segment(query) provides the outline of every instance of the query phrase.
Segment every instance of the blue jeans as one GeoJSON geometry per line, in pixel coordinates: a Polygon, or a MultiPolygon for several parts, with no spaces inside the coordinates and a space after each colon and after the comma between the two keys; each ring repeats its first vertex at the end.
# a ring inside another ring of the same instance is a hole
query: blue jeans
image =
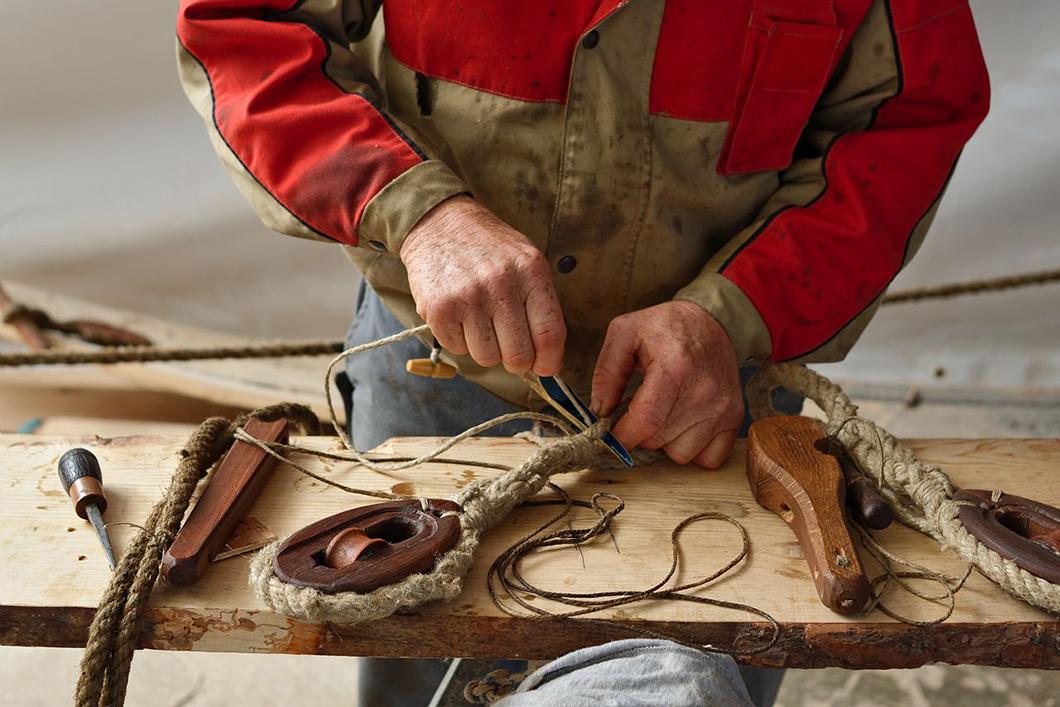
{"type": "MultiPolygon", "coordinates": [[[[404,368],[407,359],[426,357],[430,352],[419,340],[414,338],[362,353],[347,360],[346,378],[339,386],[345,391],[350,434],[358,449],[368,450],[395,436],[453,436],[473,425],[518,409],[465,379],[438,380],[409,375],[404,368]]],[[[359,661],[359,704],[363,707],[421,707],[427,704],[447,669],[443,660],[366,658],[359,661]]],[[[772,705],[784,671],[736,665],[729,657],[711,653],[707,663],[690,658],[682,646],[664,642],[666,650],[653,645],[646,652],[669,665],[711,665],[695,680],[722,690],[723,680],[715,677],[738,670],[755,705],[772,705]]],[[[346,339],[348,348],[394,334],[405,328],[385,307],[377,294],[363,282],[357,298],[357,314],[346,339]]],[[[627,666],[632,654],[625,652],[627,640],[588,649],[603,651],[615,665],[627,666]],[[608,647],[621,644],[625,647],[615,652],[608,647]]],[[[802,398],[779,391],[773,400],[777,409],[794,414],[801,410],[802,398]]],[[[529,424],[521,421],[494,428],[489,434],[509,436],[529,428],[529,424]]],[[[553,679],[537,681],[550,690],[565,690],[553,679]]],[[[720,700],[715,704],[743,704],[730,693],[719,694],[715,700],[727,695],[731,701],[720,700]]],[[[755,370],[746,366],[739,371],[744,385],[755,370]]],[[[607,703],[602,692],[600,704],[640,704],[624,701],[607,703]]],[[[510,704],[559,704],[558,702],[522,702],[510,704]]],[[[570,654],[584,660],[583,651],[570,654]]],[[[560,663],[571,656],[564,656],[550,665],[560,663]]],[[[684,703],[666,702],[677,707],[684,703]]],[[[746,419],[743,434],[750,423],[746,419]]]]}

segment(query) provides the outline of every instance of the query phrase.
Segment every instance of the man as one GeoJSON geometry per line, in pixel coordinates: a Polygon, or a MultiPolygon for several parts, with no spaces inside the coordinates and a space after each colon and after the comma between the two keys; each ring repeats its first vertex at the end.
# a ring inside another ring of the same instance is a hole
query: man
{"type": "MultiPolygon", "coordinates": [[[[506,409],[537,405],[517,373],[561,374],[602,415],[610,415],[639,381],[613,431],[626,446],[660,449],[677,462],[716,468],[726,460],[744,417],[738,366],[763,360],[826,361],[842,359],[864,328],[891,280],[921,244],[959,153],[988,110],[988,81],[969,8],[959,0],[465,0],[387,0],[384,17],[374,0],[183,0],[178,25],[180,69],[186,93],[204,118],[222,161],[267,226],[292,235],[340,243],[367,280],[350,341],[364,340],[425,321],[464,379],[454,382],[412,380],[393,353],[351,362],[353,428],[358,445],[370,446],[393,434],[448,433],[506,409]],[[418,412],[424,394],[466,401],[441,419],[418,412]]],[[[421,355],[421,343],[400,355],[421,355]]]]}

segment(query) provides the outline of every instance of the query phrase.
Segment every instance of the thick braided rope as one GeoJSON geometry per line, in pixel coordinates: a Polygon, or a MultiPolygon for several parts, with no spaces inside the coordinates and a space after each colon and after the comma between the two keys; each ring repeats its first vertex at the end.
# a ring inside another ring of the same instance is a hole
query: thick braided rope
{"type": "MultiPolygon", "coordinates": [[[[234,421],[216,417],[204,421],[181,450],[181,460],[162,499],[156,504],[120,561],[102,597],[90,627],[75,693],[75,704],[79,707],[117,706],[124,702],[132,658],[137,645],[147,601],[158,576],[161,556],[176,535],[196,485],[217,462],[232,443],[235,431],[245,420],[241,418],[234,421]]],[[[281,404],[259,409],[250,415],[266,421],[285,417],[306,432],[317,430],[316,416],[305,405],[281,404]]]]}
{"type": "Polygon", "coordinates": [[[782,387],[812,399],[827,415],[827,430],[858,464],[862,471],[877,481],[877,487],[902,522],[930,536],[968,562],[972,563],[985,575],[1012,595],[1053,614],[1060,614],[1060,587],[1026,571],[983,544],[965,528],[958,515],[960,504],[953,500],[954,487],[948,476],[937,466],[923,463],[891,434],[871,420],[857,416],[857,408],[836,384],[808,368],[791,364],[766,364],[748,385],[747,394],[752,415],[755,419],[779,413],[771,405],[772,390],[782,387]]]}
{"type": "Polygon", "coordinates": [[[513,509],[542,488],[551,476],[585,468],[597,458],[598,448],[596,442],[609,426],[604,420],[586,431],[560,439],[541,448],[523,464],[497,477],[470,485],[455,499],[462,509],[460,515],[461,535],[455,546],[439,558],[430,572],[411,575],[397,582],[363,594],[351,592],[329,594],[283,582],[273,574],[273,561],[280,543],[274,543],[262,549],[250,564],[250,583],[261,600],[279,612],[310,622],[328,621],[355,623],[383,618],[403,609],[409,609],[431,601],[453,599],[460,591],[483,533],[507,516],[513,509]]]}

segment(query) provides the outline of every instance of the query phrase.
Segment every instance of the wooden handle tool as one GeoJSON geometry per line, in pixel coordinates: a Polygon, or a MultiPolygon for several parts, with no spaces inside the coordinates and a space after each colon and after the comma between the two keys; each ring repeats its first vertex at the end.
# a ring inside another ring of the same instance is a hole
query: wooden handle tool
{"type": "Polygon", "coordinates": [[[752,492],[757,502],[786,521],[795,533],[811,571],[817,591],[823,604],[836,613],[851,614],[863,610],[870,598],[870,587],[860,563],[846,523],[844,509],[846,490],[845,478],[836,458],[819,450],[814,444],[826,436],[824,428],[818,421],[799,416],[777,416],[758,420],[750,426],[747,449],[747,473],[752,492]]]}
{"type": "MultiPolygon", "coordinates": [[[[215,556],[222,551],[236,526],[260,494],[278,461],[256,446],[237,440],[214,471],[208,485],[163,558],[161,572],[168,581],[177,585],[190,585],[200,578],[215,556]]],[[[284,418],[270,423],[251,418],[244,427],[247,433],[260,440],[287,442],[288,424],[284,418]]]]}
{"type": "Polygon", "coordinates": [[[864,525],[874,530],[882,530],[890,526],[894,518],[893,510],[877,490],[873,481],[861,471],[845,452],[840,451],[835,454],[846,480],[848,499],[848,506],[856,518],[861,520],[864,525]]]}

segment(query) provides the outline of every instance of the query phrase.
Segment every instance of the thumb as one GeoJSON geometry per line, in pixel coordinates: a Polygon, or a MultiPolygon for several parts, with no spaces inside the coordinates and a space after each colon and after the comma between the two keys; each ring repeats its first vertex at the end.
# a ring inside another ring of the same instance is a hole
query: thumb
{"type": "Polygon", "coordinates": [[[597,416],[609,416],[618,404],[635,367],[637,353],[639,348],[639,340],[620,317],[612,321],[597,360],[593,376],[590,407],[597,416]]]}

